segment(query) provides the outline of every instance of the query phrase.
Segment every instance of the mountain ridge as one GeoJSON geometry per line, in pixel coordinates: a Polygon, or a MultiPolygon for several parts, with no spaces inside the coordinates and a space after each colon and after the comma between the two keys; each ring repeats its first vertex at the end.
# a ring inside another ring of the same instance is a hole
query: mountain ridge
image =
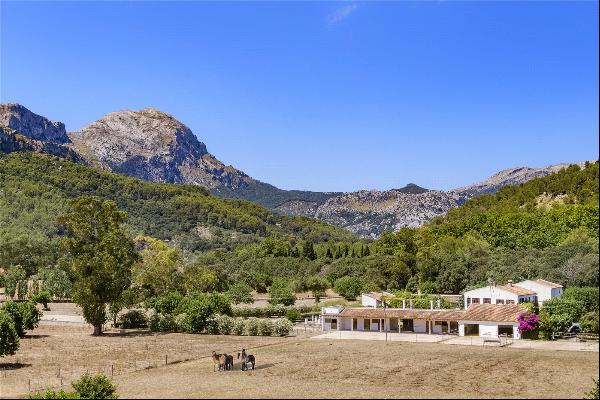
{"type": "MultiPolygon", "coordinates": [[[[291,216],[297,215],[320,219],[364,237],[377,238],[383,231],[399,229],[403,227],[417,227],[480,194],[492,194],[507,185],[517,185],[560,170],[570,164],[556,164],[541,168],[517,167],[503,170],[480,182],[447,191],[426,189],[411,182],[402,188],[385,190],[361,190],[350,192],[317,192],[298,190],[284,190],[253,178],[232,166],[224,164],[208,151],[206,146],[191,129],[171,115],[155,108],[146,108],[139,110],[123,110],[109,113],[75,132],[66,132],[64,123],[51,121],[32,112],[23,106],[15,103],[0,104],[0,123],[39,143],[52,143],[53,147],[46,152],[61,156],[61,153],[76,154],[80,161],[96,167],[153,182],[189,184],[206,187],[216,196],[253,201],[279,214],[291,216]]],[[[45,151],[43,146],[37,144],[37,151],[45,151]]]]}

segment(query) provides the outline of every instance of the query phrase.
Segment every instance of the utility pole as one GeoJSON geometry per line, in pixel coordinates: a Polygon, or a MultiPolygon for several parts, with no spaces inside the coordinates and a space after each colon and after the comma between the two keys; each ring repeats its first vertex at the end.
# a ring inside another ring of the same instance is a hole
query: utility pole
{"type": "Polygon", "coordinates": [[[387,344],[388,337],[388,333],[386,327],[387,316],[386,311],[386,300],[384,296],[384,292],[382,290],[382,295],[381,297],[384,311],[384,315],[383,328],[385,332],[385,343],[387,344]]]}

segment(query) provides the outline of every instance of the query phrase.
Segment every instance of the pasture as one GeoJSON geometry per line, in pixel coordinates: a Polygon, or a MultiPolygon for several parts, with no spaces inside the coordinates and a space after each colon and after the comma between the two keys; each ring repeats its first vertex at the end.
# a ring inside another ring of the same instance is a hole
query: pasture
{"type": "Polygon", "coordinates": [[[591,388],[593,378],[598,376],[598,354],[594,352],[549,351],[419,343],[342,340],[314,340],[307,336],[286,338],[189,335],[185,334],[154,334],[143,331],[130,331],[122,334],[117,329],[100,338],[90,336],[91,328],[80,324],[43,324],[21,341],[21,348],[17,354],[0,360],[5,370],[0,371],[0,397],[27,396],[30,385],[32,390],[50,386],[68,385],[86,371],[106,373],[117,384],[120,397],[267,397],[274,398],[307,397],[334,398],[359,397],[516,397],[578,398],[591,388]],[[213,372],[212,350],[234,354],[243,347],[256,356],[257,368],[253,371],[239,371],[240,365],[236,359],[233,371],[213,372]]]}

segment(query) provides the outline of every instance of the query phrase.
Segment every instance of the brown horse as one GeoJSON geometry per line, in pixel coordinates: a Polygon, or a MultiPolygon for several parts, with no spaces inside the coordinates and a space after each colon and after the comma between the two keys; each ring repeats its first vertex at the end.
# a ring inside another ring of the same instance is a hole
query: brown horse
{"type": "Polygon", "coordinates": [[[218,370],[220,371],[225,369],[226,357],[224,354],[218,354],[214,351],[213,350],[211,358],[213,362],[213,372],[215,372],[215,368],[218,364],[218,370]]]}

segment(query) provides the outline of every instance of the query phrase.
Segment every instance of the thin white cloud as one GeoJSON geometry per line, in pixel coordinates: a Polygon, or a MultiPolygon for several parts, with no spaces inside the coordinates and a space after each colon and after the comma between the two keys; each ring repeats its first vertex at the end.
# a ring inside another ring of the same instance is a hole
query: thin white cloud
{"type": "Polygon", "coordinates": [[[354,12],[358,8],[357,4],[353,4],[345,6],[339,8],[334,12],[327,17],[328,24],[331,25],[338,23],[346,18],[354,12]]]}

